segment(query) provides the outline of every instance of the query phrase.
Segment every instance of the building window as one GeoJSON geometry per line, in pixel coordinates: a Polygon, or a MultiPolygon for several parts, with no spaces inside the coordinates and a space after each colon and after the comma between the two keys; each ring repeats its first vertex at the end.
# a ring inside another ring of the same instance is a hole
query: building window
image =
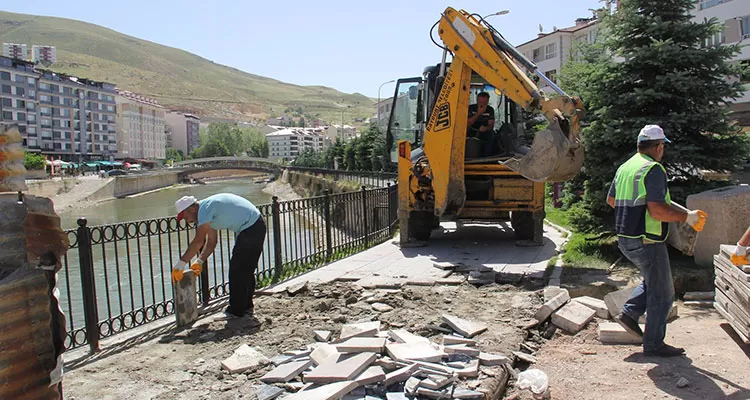
{"type": "Polygon", "coordinates": [[[22,87],[17,86],[15,89],[16,95],[20,96],[24,96],[25,94],[25,89],[22,87]]]}
{"type": "Polygon", "coordinates": [[[1,101],[2,106],[7,107],[12,107],[12,99],[8,98],[2,98],[1,101]]]}
{"type": "Polygon", "coordinates": [[[27,83],[30,85],[32,85],[36,83],[36,79],[33,77],[28,77],[27,79],[27,83]]]}
{"type": "Polygon", "coordinates": [[[25,82],[25,77],[22,75],[16,74],[15,79],[16,82],[20,82],[21,83],[25,82]]]}
{"type": "Polygon", "coordinates": [[[532,52],[532,61],[537,62],[541,60],[541,54],[544,48],[540,47],[535,49],[532,52]]]}
{"type": "Polygon", "coordinates": [[[1,93],[11,94],[11,86],[7,85],[2,85],[1,91],[3,92],[1,93]]]}
{"type": "Polygon", "coordinates": [[[549,79],[554,83],[557,84],[557,71],[555,70],[552,70],[545,72],[545,76],[549,79]]]}
{"type": "Polygon", "coordinates": [[[551,43],[553,44],[548,44],[546,47],[545,55],[545,59],[551,59],[556,57],[557,56],[556,43],[551,43]]]}
{"type": "Polygon", "coordinates": [[[26,102],[22,100],[18,100],[17,98],[16,103],[16,108],[25,108],[26,106],[26,102]]]}
{"type": "Polygon", "coordinates": [[[10,81],[11,79],[10,72],[0,71],[0,80],[10,81]]]}
{"type": "Polygon", "coordinates": [[[4,111],[2,114],[2,119],[8,121],[12,121],[13,119],[13,113],[8,111],[4,111]]]}
{"type": "Polygon", "coordinates": [[[717,5],[731,1],[732,0],[700,0],[699,6],[700,10],[703,10],[717,5]]]}

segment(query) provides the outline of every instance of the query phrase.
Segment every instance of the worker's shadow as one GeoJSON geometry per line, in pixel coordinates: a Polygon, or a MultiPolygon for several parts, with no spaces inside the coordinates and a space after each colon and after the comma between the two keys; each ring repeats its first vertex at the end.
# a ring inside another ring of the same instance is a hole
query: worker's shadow
{"type": "Polygon", "coordinates": [[[738,400],[750,398],[750,390],[714,373],[695,366],[689,357],[674,357],[670,358],[650,357],[646,356],[642,353],[635,353],[623,359],[625,361],[640,364],[656,364],[656,366],[648,370],[647,374],[657,387],[665,393],[680,399],[686,400],[693,399],[697,400],[720,399],[738,400]],[[734,394],[728,395],[719,387],[718,381],[735,390],[734,394]],[[688,380],[689,386],[682,388],[677,387],[677,382],[682,377],[688,380]]]}
{"type": "Polygon", "coordinates": [[[233,320],[223,321],[216,321],[211,323],[182,329],[163,336],[159,339],[159,343],[170,343],[176,341],[181,341],[186,344],[198,344],[210,342],[220,342],[235,337],[246,335],[253,335],[261,330],[262,325],[253,322],[248,318],[238,318],[233,320]]]}

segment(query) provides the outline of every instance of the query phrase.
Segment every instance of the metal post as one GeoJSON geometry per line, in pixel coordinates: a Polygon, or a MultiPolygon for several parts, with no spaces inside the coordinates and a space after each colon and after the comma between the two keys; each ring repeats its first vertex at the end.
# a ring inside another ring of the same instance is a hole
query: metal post
{"type": "Polygon", "coordinates": [[[100,351],[99,345],[98,308],[96,300],[96,295],[91,238],[86,218],[81,217],[76,221],[79,227],[77,231],[78,241],[79,265],[80,265],[83,302],[86,331],[86,337],[88,341],[91,354],[100,351]]]}
{"type": "Polygon", "coordinates": [[[210,302],[211,296],[210,298],[209,279],[208,264],[208,260],[205,261],[200,277],[200,282],[202,298],[202,302],[204,307],[208,307],[210,302]]]}
{"type": "Polygon", "coordinates": [[[392,237],[394,232],[393,214],[393,208],[391,184],[389,181],[387,184],[387,197],[388,218],[387,216],[389,237],[392,237]]]}
{"type": "Polygon", "coordinates": [[[281,275],[282,271],[282,252],[281,233],[280,210],[279,200],[277,196],[272,196],[272,225],[273,229],[274,263],[275,268],[273,281],[277,282],[281,275]]]}
{"type": "Polygon", "coordinates": [[[562,203],[560,200],[560,183],[555,182],[557,183],[553,183],[553,202],[554,208],[560,208],[562,207],[562,203]]]}
{"type": "Polygon", "coordinates": [[[369,235],[370,233],[368,227],[367,199],[367,193],[366,186],[362,185],[361,189],[362,197],[362,204],[363,226],[365,234],[364,237],[366,247],[369,246],[369,235]]]}
{"type": "Polygon", "coordinates": [[[332,252],[332,224],[330,208],[331,207],[330,196],[330,192],[326,189],[324,192],[324,215],[326,234],[326,260],[330,261],[333,255],[332,252]]]}

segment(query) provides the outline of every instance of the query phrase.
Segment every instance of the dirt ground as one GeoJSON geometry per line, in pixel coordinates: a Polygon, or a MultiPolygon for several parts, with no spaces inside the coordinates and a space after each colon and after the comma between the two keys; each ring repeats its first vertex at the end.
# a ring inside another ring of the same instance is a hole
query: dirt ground
{"type": "Polygon", "coordinates": [[[641,346],[603,345],[597,340],[596,323],[590,323],[587,329],[574,336],[558,332],[553,339],[545,344],[537,354],[538,362],[536,367],[546,372],[550,379],[552,399],[588,400],[676,399],[712,400],[717,399],[750,399],[750,346],[742,345],[724,319],[715,311],[708,309],[693,309],[680,305],[678,318],[668,325],[666,342],[676,346],[686,348],[687,357],[657,358],[643,356],[641,346]],[[681,388],[676,384],[683,376],[690,384],[681,388]]]}
{"type": "Polygon", "coordinates": [[[439,338],[441,332],[430,327],[440,325],[441,315],[447,313],[487,323],[490,329],[476,338],[482,351],[511,355],[527,337],[524,329],[541,303],[538,291],[494,284],[477,288],[469,285],[424,287],[410,286],[394,292],[374,290],[381,302],[391,305],[395,310],[379,314],[362,298],[364,290],[351,284],[335,283],[311,288],[308,292],[291,297],[286,293],[256,298],[256,313],[262,324],[259,328],[250,328],[247,322],[213,322],[211,317],[197,322],[194,327],[182,330],[169,330],[151,335],[154,339],[135,345],[131,343],[111,347],[92,360],[78,361],[69,366],[64,379],[65,399],[253,399],[258,380],[270,367],[234,376],[220,371],[220,362],[231,355],[234,349],[245,343],[258,347],[268,358],[288,350],[301,349],[314,341],[313,330],[322,329],[338,333],[343,323],[359,322],[379,319],[382,323],[381,329],[404,328],[421,335],[439,338]]]}

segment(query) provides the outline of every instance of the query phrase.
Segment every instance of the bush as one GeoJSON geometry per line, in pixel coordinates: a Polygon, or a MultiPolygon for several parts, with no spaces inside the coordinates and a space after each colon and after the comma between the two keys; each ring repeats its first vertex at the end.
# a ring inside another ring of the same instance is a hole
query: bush
{"type": "Polygon", "coordinates": [[[33,153],[26,151],[24,154],[24,167],[28,170],[41,170],[45,169],[46,165],[44,156],[38,153],[33,153]]]}

